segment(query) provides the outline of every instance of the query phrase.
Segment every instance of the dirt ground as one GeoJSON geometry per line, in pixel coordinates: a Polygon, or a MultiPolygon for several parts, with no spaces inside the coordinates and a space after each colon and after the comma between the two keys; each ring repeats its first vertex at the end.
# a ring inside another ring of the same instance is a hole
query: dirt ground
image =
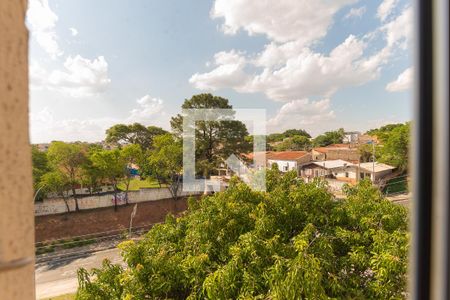
{"type": "MultiPolygon", "coordinates": [[[[127,206],[119,206],[117,211],[114,211],[114,207],[102,208],[82,211],[75,213],[70,213],[42,216],[35,217],[35,238],[36,242],[77,237],[78,236],[100,233],[110,231],[121,230],[125,231],[129,228],[130,216],[135,204],[131,204],[127,206]]],[[[133,219],[133,227],[137,227],[144,226],[163,221],[168,212],[179,213],[187,209],[187,199],[180,199],[176,201],[169,199],[139,203],[137,209],[136,215],[133,219]]]]}

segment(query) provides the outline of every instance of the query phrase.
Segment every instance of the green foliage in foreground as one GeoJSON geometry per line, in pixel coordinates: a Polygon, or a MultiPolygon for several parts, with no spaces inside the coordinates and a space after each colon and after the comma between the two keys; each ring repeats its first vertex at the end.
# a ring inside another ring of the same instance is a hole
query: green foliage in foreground
{"type": "Polygon", "coordinates": [[[395,205],[386,200],[367,182],[363,181],[358,186],[346,188],[347,200],[335,201],[327,191],[325,184],[319,181],[307,184],[295,178],[295,174],[289,173],[282,177],[272,170],[267,174],[268,192],[253,192],[246,185],[234,181],[226,191],[198,200],[190,200],[188,213],[179,218],[168,216],[164,224],[154,226],[140,242],[127,241],[120,245],[128,269],[105,261],[102,268],[89,272],[79,269],[79,288],[76,299],[257,299],[404,299],[408,245],[407,212],[404,207],[395,205]]]}

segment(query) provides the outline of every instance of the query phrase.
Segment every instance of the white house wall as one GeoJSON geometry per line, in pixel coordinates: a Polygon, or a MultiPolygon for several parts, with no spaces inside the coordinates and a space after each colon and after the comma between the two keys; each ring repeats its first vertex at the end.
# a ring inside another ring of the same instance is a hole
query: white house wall
{"type": "Polygon", "coordinates": [[[270,168],[274,162],[275,163],[279,166],[278,167],[279,171],[284,172],[290,171],[293,170],[297,171],[297,162],[295,161],[277,160],[274,160],[270,159],[268,160],[269,166],[270,168]],[[285,168],[287,165],[288,169],[286,170],[285,168]]]}

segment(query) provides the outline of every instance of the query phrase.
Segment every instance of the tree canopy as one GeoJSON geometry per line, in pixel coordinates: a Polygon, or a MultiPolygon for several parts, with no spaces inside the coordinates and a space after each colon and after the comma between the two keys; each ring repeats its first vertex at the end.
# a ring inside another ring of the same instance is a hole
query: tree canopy
{"type": "Polygon", "coordinates": [[[410,130],[410,123],[407,123],[399,125],[397,124],[391,131],[383,133],[383,147],[381,147],[380,152],[379,161],[392,165],[399,168],[400,170],[405,171],[408,169],[409,158],[410,130]]]}
{"type": "Polygon", "coordinates": [[[302,129],[289,129],[281,133],[273,133],[268,135],[267,138],[267,142],[271,143],[276,142],[280,142],[287,138],[299,136],[305,137],[309,139],[311,136],[308,132],[302,129]]]}
{"type": "Polygon", "coordinates": [[[55,141],[51,143],[47,153],[47,156],[49,164],[53,169],[63,173],[68,179],[68,183],[72,191],[72,194],[75,199],[76,211],[79,211],[78,202],[76,196],[76,190],[81,181],[82,166],[87,161],[85,145],[80,143],[66,143],[58,141],[55,141]]]}
{"type": "Polygon", "coordinates": [[[124,144],[136,144],[140,145],[143,150],[148,149],[151,147],[153,139],[155,136],[167,133],[168,132],[159,127],[153,126],[146,127],[138,122],[133,124],[126,125],[124,124],[117,124],[113,126],[106,130],[106,137],[105,141],[116,145],[120,146],[124,144]]]}
{"type": "Polygon", "coordinates": [[[314,139],[314,145],[320,147],[328,146],[329,145],[334,144],[338,144],[343,142],[345,132],[343,128],[341,128],[335,131],[329,131],[322,134],[318,136],[314,139]]]}
{"type": "Polygon", "coordinates": [[[293,137],[285,138],[281,143],[277,144],[274,148],[278,151],[296,151],[300,150],[307,151],[312,147],[312,144],[309,138],[305,136],[301,135],[294,135],[293,137]]]}
{"type": "Polygon", "coordinates": [[[126,175],[127,162],[119,149],[115,149],[113,150],[104,150],[96,151],[90,158],[93,164],[101,173],[103,178],[106,178],[109,182],[114,188],[114,202],[115,210],[117,210],[117,186],[120,181],[123,180],[126,175]]]}
{"type": "Polygon", "coordinates": [[[102,268],[90,271],[79,269],[79,287],[76,299],[249,299],[405,299],[405,292],[408,244],[407,212],[405,208],[385,200],[369,182],[363,181],[356,186],[346,188],[347,199],[337,202],[328,191],[324,182],[318,181],[307,183],[297,179],[293,171],[281,177],[276,170],[269,170],[267,176],[268,192],[254,192],[235,178],[226,191],[204,197],[200,200],[190,199],[188,211],[181,217],[168,216],[164,224],[155,225],[141,241],[126,241],[120,245],[127,268],[105,261],[102,268]]]}
{"type": "MultiPolygon", "coordinates": [[[[248,134],[245,124],[240,121],[230,119],[221,121],[202,121],[196,122],[195,133],[195,142],[196,146],[195,150],[197,169],[201,175],[207,176],[225,160],[232,154],[238,154],[249,151],[252,147],[245,138],[248,134]]],[[[209,94],[199,94],[191,97],[191,99],[186,99],[182,106],[182,109],[232,109],[232,107],[227,99],[209,94]]],[[[171,123],[172,129],[176,135],[180,137],[183,130],[183,115],[179,114],[171,119],[171,123]]]]}
{"type": "Polygon", "coordinates": [[[183,153],[181,141],[175,138],[170,134],[165,134],[155,138],[153,149],[148,154],[146,162],[148,171],[150,176],[158,180],[159,183],[167,186],[174,200],[178,198],[179,189],[181,182],[183,162],[183,153]]]}

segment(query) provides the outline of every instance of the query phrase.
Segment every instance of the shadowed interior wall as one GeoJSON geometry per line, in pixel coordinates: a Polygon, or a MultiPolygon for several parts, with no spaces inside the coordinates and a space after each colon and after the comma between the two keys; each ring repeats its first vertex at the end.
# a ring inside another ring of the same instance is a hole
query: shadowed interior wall
{"type": "Polygon", "coordinates": [[[34,299],[34,222],[32,196],[32,180],[31,157],[28,130],[28,32],[24,23],[27,4],[27,0],[0,0],[0,7],[0,299],[17,300],[34,299]],[[5,268],[7,262],[28,262],[20,263],[13,267],[5,268]]]}

